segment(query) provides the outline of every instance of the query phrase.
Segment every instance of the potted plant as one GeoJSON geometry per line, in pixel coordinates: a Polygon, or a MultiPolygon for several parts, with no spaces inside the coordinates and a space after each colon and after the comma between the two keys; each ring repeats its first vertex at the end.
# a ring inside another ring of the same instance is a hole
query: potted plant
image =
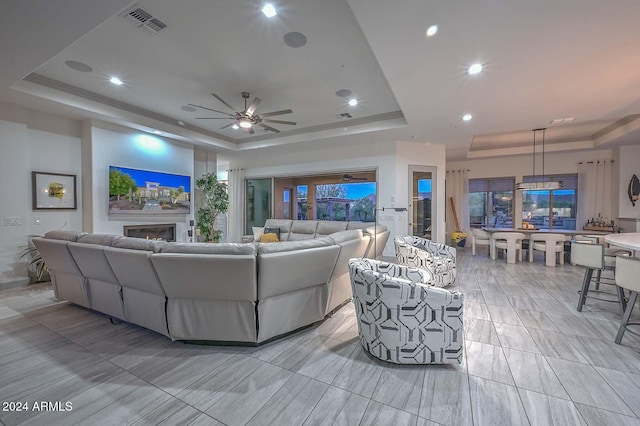
{"type": "Polygon", "coordinates": [[[50,280],[49,272],[44,260],[32,241],[32,237],[37,237],[37,235],[30,235],[29,238],[27,247],[22,252],[20,258],[28,258],[27,264],[27,268],[29,272],[31,282],[41,282],[50,280]]]}
{"type": "Polygon", "coordinates": [[[215,173],[207,173],[196,180],[196,187],[202,191],[202,206],[198,208],[196,216],[197,227],[204,241],[209,242],[219,242],[222,234],[222,230],[216,230],[215,225],[218,215],[227,213],[229,204],[229,198],[226,184],[218,181],[215,173]]]}

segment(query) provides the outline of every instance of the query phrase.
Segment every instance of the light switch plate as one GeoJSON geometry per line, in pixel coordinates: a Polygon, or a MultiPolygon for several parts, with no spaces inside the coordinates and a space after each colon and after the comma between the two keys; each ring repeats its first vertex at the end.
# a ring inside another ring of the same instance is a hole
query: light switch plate
{"type": "Polygon", "coordinates": [[[4,226],[18,226],[22,225],[22,218],[20,217],[5,217],[3,223],[4,221],[4,226]]]}

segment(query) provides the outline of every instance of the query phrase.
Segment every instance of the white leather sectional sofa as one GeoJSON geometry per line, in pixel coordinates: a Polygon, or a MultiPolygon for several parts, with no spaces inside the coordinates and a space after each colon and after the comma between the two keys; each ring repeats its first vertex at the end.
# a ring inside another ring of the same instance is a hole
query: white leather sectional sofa
{"type": "Polygon", "coordinates": [[[258,344],[319,321],[351,297],[348,258],[366,256],[372,237],[360,228],[335,232],[302,241],[291,240],[278,243],[169,243],[104,234],[89,234],[66,231],[53,231],[33,240],[50,271],[56,297],[150,329],[176,340],[258,344]]]}
{"type": "MultiPolygon", "coordinates": [[[[336,232],[349,230],[362,229],[365,235],[369,235],[371,237],[369,246],[365,257],[373,258],[377,258],[381,257],[385,246],[389,238],[390,233],[384,225],[376,225],[372,222],[350,221],[297,220],[279,219],[268,219],[265,223],[265,228],[280,228],[280,241],[295,241],[312,239],[330,235],[336,232]]],[[[244,235],[243,242],[249,242],[254,241],[253,235],[244,235]]]]}

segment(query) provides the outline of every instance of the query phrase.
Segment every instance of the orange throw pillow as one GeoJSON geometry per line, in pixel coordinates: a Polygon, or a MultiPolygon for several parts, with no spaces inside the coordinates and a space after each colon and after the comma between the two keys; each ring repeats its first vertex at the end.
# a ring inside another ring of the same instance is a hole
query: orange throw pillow
{"type": "Polygon", "coordinates": [[[260,236],[260,242],[265,243],[275,242],[279,242],[278,236],[274,233],[267,233],[260,236]]]}

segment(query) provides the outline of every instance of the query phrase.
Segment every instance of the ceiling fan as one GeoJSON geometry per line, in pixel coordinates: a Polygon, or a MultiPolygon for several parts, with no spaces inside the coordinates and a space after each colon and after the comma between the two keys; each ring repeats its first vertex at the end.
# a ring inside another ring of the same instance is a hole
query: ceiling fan
{"type": "Polygon", "coordinates": [[[197,117],[195,118],[205,120],[212,119],[235,120],[219,129],[224,129],[233,126],[238,126],[234,128],[241,128],[251,134],[255,133],[252,125],[257,125],[268,131],[278,133],[281,131],[265,123],[277,124],[296,125],[296,122],[270,119],[265,119],[265,117],[271,117],[279,115],[289,114],[293,112],[291,109],[269,112],[260,114],[256,114],[256,110],[262,99],[256,96],[252,103],[247,106],[247,101],[250,97],[249,92],[242,92],[241,94],[244,101],[244,111],[238,111],[219,96],[214,93],[211,94],[214,97],[234,113],[225,112],[195,104],[188,104],[188,105],[221,114],[226,115],[226,117],[197,117]]]}
{"type": "Polygon", "coordinates": [[[349,174],[344,174],[343,176],[343,180],[344,182],[355,181],[366,181],[369,179],[365,177],[355,177],[349,174]]]}

